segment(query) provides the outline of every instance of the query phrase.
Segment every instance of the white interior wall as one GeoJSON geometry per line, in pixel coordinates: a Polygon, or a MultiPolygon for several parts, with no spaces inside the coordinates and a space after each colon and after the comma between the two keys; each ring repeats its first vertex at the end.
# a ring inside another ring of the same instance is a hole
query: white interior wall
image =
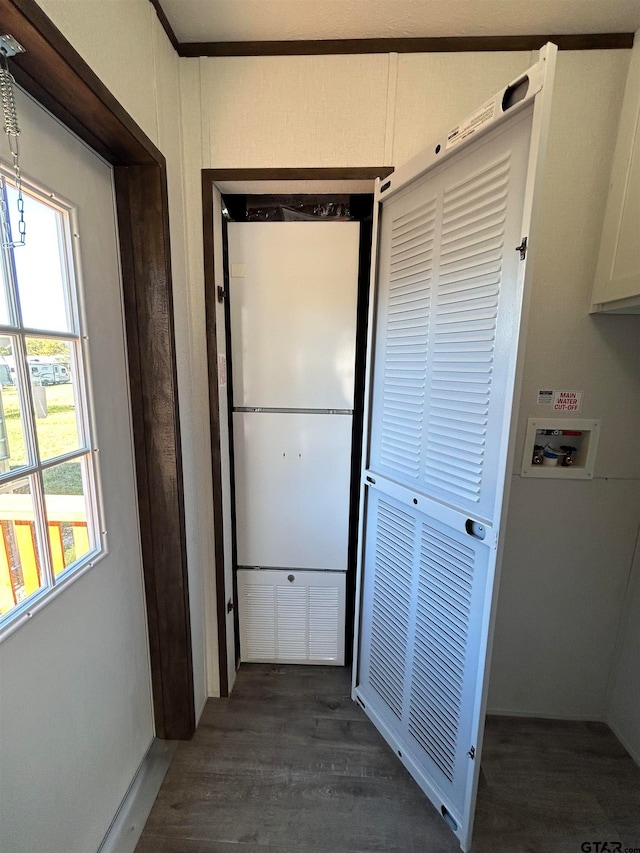
{"type": "Polygon", "coordinates": [[[630,574],[627,601],[624,617],[621,627],[615,665],[612,675],[610,691],[610,703],[607,715],[607,721],[634,758],[640,765],[640,579],[640,534],[637,541],[634,563],[630,574]]]}
{"type": "Polygon", "coordinates": [[[205,167],[235,167],[379,165],[383,162],[389,73],[389,55],[358,56],[240,57],[201,60],[203,128],[205,167]]]}
{"type": "Polygon", "coordinates": [[[483,101],[537,60],[537,55],[527,52],[441,54],[400,54],[397,59],[398,66],[393,139],[392,165],[399,165],[415,155],[446,128],[454,126],[460,119],[474,111],[483,101]]]}
{"type": "Polygon", "coordinates": [[[158,112],[154,49],[154,19],[158,18],[147,0],[38,0],[38,4],[147,135],[157,144],[158,140],[158,112]]]}
{"type": "Polygon", "coordinates": [[[640,426],[640,339],[636,317],[595,317],[588,314],[622,96],[630,52],[559,53],[546,168],[541,199],[542,216],[531,306],[502,585],[499,602],[489,707],[500,712],[599,719],[607,713],[607,685],[640,513],[640,456],[620,451],[640,426]],[[527,417],[545,417],[549,407],[537,405],[537,390],[543,388],[584,390],[582,417],[601,418],[601,433],[594,481],[531,480],[518,477],[527,417]]]}
{"type": "MultiPolygon", "coordinates": [[[[154,9],[148,0],[102,0],[88,3],[81,0],[40,0],[40,6],[141,128],[165,155],[167,166],[176,347],[185,493],[185,511],[196,714],[200,715],[208,694],[204,607],[205,585],[213,559],[210,530],[211,494],[209,425],[206,407],[208,398],[203,351],[202,269],[201,252],[194,272],[193,258],[198,249],[191,244],[192,253],[187,257],[186,231],[193,232],[193,216],[186,220],[185,197],[192,183],[185,185],[185,166],[191,165],[182,150],[183,123],[177,56],[161,27],[154,9]],[[197,282],[195,307],[189,285],[193,279],[197,282]]],[[[194,226],[201,233],[201,221],[194,226]]]]}
{"type": "MultiPolygon", "coordinates": [[[[621,622],[614,667],[611,676],[609,695],[610,702],[607,714],[607,720],[618,736],[640,765],[640,529],[639,529],[634,558],[629,577],[624,618],[621,622]]],[[[632,61],[635,65],[636,75],[640,58],[640,30],[635,35],[632,61]]],[[[637,236],[635,234],[634,251],[638,251],[637,236]]],[[[634,71],[630,68],[629,84],[631,82],[634,71]]],[[[631,239],[631,227],[626,234],[631,239]]],[[[631,244],[627,247],[631,250],[631,244]]]]}
{"type": "MultiPolygon", "coordinates": [[[[154,736],[142,584],[135,542],[115,539],[106,573],[95,568],[1,646],[3,683],[20,686],[19,692],[2,691],[1,727],[3,769],[11,768],[11,779],[3,777],[3,839],[14,850],[41,849],[45,837],[47,849],[64,851],[96,849],[154,736]],[[26,790],[36,808],[27,824],[20,822],[26,790]],[[49,810],[53,794],[55,812],[49,810]]],[[[148,0],[81,3],[42,0],[44,10],[167,158],[177,354],[181,416],[196,713],[200,714],[208,695],[204,611],[204,568],[213,553],[201,506],[211,507],[211,489],[207,490],[209,441],[206,408],[207,390],[201,362],[192,370],[193,320],[187,280],[183,176],[182,130],[177,58],[148,0]]],[[[122,507],[132,518],[136,511],[122,495],[122,507]]],[[[121,375],[113,368],[110,378],[121,375]]]]}
{"type": "MultiPolygon", "coordinates": [[[[0,850],[13,853],[85,853],[98,848],[153,738],[153,714],[130,419],[112,173],[103,162],[22,93],[17,93],[23,174],[36,178],[77,205],[82,287],[90,353],[94,408],[108,553],[2,641],[0,651],[0,850]]],[[[10,159],[6,138],[0,141],[2,161],[10,159]]]]}
{"type": "Polygon", "coordinates": [[[218,656],[214,550],[213,499],[211,468],[205,296],[204,291],[201,172],[203,128],[202,129],[200,66],[198,59],[182,59],[180,63],[180,80],[182,116],[185,130],[183,134],[184,194],[186,205],[186,241],[188,261],[188,277],[185,288],[189,303],[189,333],[192,350],[191,375],[189,381],[193,389],[193,415],[191,423],[197,445],[192,463],[196,466],[193,499],[198,516],[199,537],[204,573],[204,589],[201,605],[206,608],[205,637],[207,653],[206,696],[220,696],[218,656]]]}
{"type": "MultiPolygon", "coordinates": [[[[548,160],[543,191],[541,233],[528,339],[518,437],[489,704],[492,711],[578,718],[601,718],[606,714],[608,681],[638,521],[640,470],[637,456],[620,450],[640,426],[637,323],[634,317],[589,317],[588,310],[629,51],[560,52],[548,160]],[[595,482],[525,480],[518,475],[526,417],[544,414],[534,396],[536,387],[584,390],[584,416],[602,418],[602,434],[595,482]]],[[[322,57],[201,58],[204,168],[400,164],[527,67],[535,57],[528,53],[503,53],[322,57]]]]}

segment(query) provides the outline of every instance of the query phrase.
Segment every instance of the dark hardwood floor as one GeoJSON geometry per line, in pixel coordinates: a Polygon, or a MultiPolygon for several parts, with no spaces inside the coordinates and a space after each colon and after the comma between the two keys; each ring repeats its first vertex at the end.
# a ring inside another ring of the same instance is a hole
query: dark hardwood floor
{"type": "MultiPolygon", "coordinates": [[[[193,741],[180,743],[135,853],[380,853],[457,853],[458,842],[359,708],[350,699],[350,672],[340,668],[242,665],[231,698],[209,701],[193,741]]],[[[605,842],[640,851],[640,771],[605,724],[564,722],[492,717],[487,724],[478,801],[474,851],[484,853],[582,853],[584,842],[605,842]]]]}

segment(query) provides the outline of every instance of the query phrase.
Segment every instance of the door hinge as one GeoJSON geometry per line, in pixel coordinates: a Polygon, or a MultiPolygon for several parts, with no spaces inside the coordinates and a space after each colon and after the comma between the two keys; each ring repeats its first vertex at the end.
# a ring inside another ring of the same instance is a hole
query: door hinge
{"type": "Polygon", "coordinates": [[[2,34],[0,37],[0,53],[7,57],[12,57],[20,53],[25,52],[25,48],[10,34],[2,34]]]}
{"type": "Polygon", "coordinates": [[[230,598],[229,601],[227,603],[227,613],[231,613],[234,609],[234,604],[232,600],[230,598]]]}
{"type": "Polygon", "coordinates": [[[528,246],[528,239],[525,235],[522,239],[521,245],[517,246],[515,250],[520,252],[520,260],[525,260],[528,246]]]}
{"type": "Polygon", "coordinates": [[[217,288],[217,300],[219,303],[223,303],[225,298],[226,298],[226,292],[224,288],[225,287],[219,286],[217,288]]]}
{"type": "Polygon", "coordinates": [[[472,746],[469,751],[468,754],[472,761],[473,760],[475,759],[475,755],[476,749],[475,751],[475,746],[472,746]]]}

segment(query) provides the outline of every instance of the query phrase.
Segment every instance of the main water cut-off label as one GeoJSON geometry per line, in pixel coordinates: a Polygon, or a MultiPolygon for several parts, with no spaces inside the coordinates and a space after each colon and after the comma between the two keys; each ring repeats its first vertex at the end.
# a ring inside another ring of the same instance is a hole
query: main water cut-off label
{"type": "Polygon", "coordinates": [[[582,408],[582,403],[583,391],[564,390],[554,391],[552,406],[553,411],[564,412],[580,412],[582,408]]]}

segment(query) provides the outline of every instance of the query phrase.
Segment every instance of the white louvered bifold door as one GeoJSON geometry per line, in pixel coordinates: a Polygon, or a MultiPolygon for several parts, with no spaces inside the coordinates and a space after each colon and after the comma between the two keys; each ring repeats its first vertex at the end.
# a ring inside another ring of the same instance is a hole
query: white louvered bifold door
{"type": "Polygon", "coordinates": [[[380,187],[377,268],[369,366],[369,421],[362,494],[358,625],[353,693],[468,850],[470,844],[484,718],[485,684],[501,521],[506,485],[521,317],[525,290],[526,250],[519,249],[528,233],[541,136],[549,106],[532,91],[511,115],[500,116],[500,97],[494,103],[496,120],[480,134],[446,152],[446,158],[426,169],[406,168],[388,188],[380,187]]]}

